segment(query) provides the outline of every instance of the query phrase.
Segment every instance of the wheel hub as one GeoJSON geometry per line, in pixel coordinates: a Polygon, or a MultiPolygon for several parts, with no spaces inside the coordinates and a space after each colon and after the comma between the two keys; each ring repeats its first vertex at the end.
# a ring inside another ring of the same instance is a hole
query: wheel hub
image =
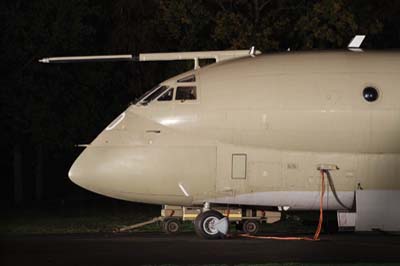
{"type": "Polygon", "coordinates": [[[203,225],[203,229],[206,233],[210,235],[214,235],[218,233],[218,229],[214,226],[219,222],[219,219],[211,216],[205,219],[203,225]]]}

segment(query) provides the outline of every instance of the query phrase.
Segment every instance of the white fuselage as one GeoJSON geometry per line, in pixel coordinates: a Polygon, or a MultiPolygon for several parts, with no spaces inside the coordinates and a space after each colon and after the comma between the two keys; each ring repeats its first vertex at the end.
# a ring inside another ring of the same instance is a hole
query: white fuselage
{"type": "MultiPolygon", "coordinates": [[[[196,205],[206,202],[271,206],[287,206],[293,209],[310,210],[319,209],[320,174],[316,167],[321,164],[337,165],[340,169],[331,173],[339,196],[348,207],[353,205],[355,190],[360,189],[400,191],[400,53],[378,52],[310,52],[276,54],[225,61],[185,73],[161,83],[173,89],[173,99],[168,101],[154,100],[146,105],[138,104],[131,106],[92,142],[71,167],[70,176],[73,181],[90,190],[113,197],[133,201],[161,204],[196,205]],[[196,87],[196,100],[175,100],[178,86],[196,87]],[[373,102],[367,102],[363,97],[363,89],[369,86],[376,88],[380,96],[373,102]],[[176,82],[180,79],[195,74],[195,82],[176,82]]],[[[324,207],[328,209],[343,209],[332,195],[327,194],[324,207]]]]}

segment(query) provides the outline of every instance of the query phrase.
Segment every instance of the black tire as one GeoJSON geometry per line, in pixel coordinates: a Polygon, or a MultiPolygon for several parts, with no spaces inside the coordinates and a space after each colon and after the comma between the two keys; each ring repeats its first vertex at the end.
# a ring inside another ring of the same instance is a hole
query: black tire
{"type": "Polygon", "coordinates": [[[169,219],[164,220],[162,226],[164,232],[168,234],[175,234],[179,233],[180,229],[180,223],[178,219],[173,218],[169,218],[169,219]]]}
{"type": "Polygon", "coordinates": [[[194,222],[194,228],[197,235],[205,239],[220,239],[224,237],[223,233],[217,232],[211,232],[214,230],[210,229],[209,230],[208,223],[213,220],[212,219],[212,218],[221,219],[224,217],[220,212],[214,210],[210,210],[202,213],[197,216],[194,222]]]}
{"type": "Polygon", "coordinates": [[[260,223],[256,220],[246,220],[243,224],[243,232],[250,235],[254,235],[258,233],[260,227],[260,223]]]}

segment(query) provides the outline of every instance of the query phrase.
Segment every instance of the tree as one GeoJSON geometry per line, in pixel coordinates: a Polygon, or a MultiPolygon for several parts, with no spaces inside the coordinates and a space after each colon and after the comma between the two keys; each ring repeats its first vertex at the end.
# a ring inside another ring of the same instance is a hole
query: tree
{"type": "Polygon", "coordinates": [[[160,51],[166,50],[176,50],[179,46],[181,50],[186,51],[205,50],[214,49],[215,47],[210,38],[210,32],[213,26],[213,14],[206,4],[206,1],[190,0],[186,1],[166,0],[160,0],[158,17],[153,21],[157,26],[160,37],[159,47],[160,51]]]}
{"type": "Polygon", "coordinates": [[[41,198],[43,189],[43,152],[43,146],[68,145],[71,140],[72,136],[65,137],[69,132],[65,130],[66,125],[59,122],[63,112],[70,107],[64,105],[71,97],[71,87],[67,88],[68,73],[62,72],[59,66],[51,69],[37,63],[37,59],[43,56],[59,54],[66,52],[73,53],[79,52],[88,42],[84,42],[96,32],[83,19],[92,12],[88,1],[49,1],[44,0],[32,2],[20,1],[3,3],[3,20],[7,22],[2,29],[3,40],[1,44],[4,55],[1,69],[5,76],[0,97],[2,105],[3,126],[8,129],[4,134],[6,139],[10,140],[14,147],[14,179],[16,199],[21,199],[19,195],[23,185],[21,171],[24,167],[22,161],[24,149],[37,149],[36,164],[36,181],[37,198],[41,198]]]}
{"type": "Polygon", "coordinates": [[[349,9],[347,1],[343,0],[325,0],[315,2],[307,12],[302,16],[299,19],[295,25],[294,35],[297,40],[295,49],[324,48],[344,48],[351,37],[357,33],[358,26],[356,22],[353,14],[349,9]]]}

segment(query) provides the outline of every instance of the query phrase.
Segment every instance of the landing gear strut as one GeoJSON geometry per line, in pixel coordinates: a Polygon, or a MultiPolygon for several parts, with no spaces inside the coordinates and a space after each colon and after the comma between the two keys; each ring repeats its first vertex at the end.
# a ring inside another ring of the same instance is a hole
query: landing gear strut
{"type": "Polygon", "coordinates": [[[195,220],[194,225],[195,231],[200,237],[208,239],[218,239],[222,238],[227,234],[229,226],[228,219],[219,212],[214,210],[207,210],[198,215],[195,220]]]}

